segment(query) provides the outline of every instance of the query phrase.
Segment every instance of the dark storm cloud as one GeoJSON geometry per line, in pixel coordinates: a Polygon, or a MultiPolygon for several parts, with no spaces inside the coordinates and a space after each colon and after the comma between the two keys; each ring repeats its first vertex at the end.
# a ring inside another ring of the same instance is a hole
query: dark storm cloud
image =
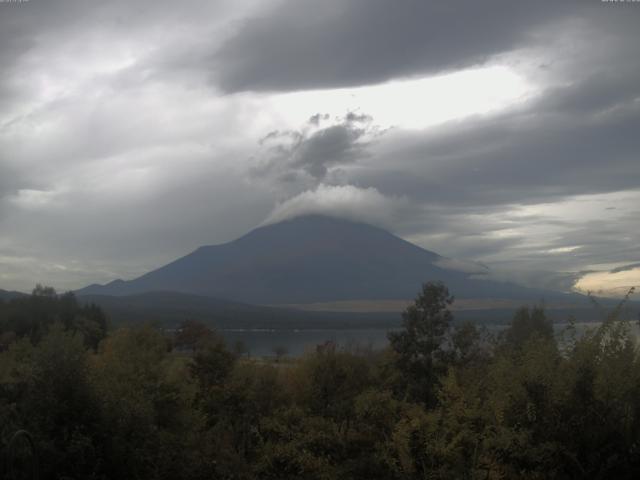
{"type": "MultiPolygon", "coordinates": [[[[547,98],[522,110],[482,121],[474,119],[434,129],[427,133],[398,133],[385,149],[393,160],[382,155],[378,160],[380,168],[362,173],[364,180],[383,191],[395,192],[400,191],[425,201],[456,204],[485,205],[516,203],[535,203],[580,194],[609,192],[640,187],[640,137],[637,133],[640,122],[640,101],[629,102],[612,94],[610,100],[594,110],[582,104],[580,113],[546,109],[547,98]]],[[[638,78],[635,95],[640,97],[640,78],[638,78]]],[[[553,96],[560,102],[565,99],[556,91],[553,96]]],[[[576,89],[568,92],[575,99],[576,89]]],[[[592,99],[586,92],[580,92],[587,98],[592,99]]]]}
{"type": "Polygon", "coordinates": [[[309,89],[369,84],[411,75],[436,73],[446,70],[458,69],[483,62],[493,55],[516,48],[531,40],[529,34],[538,26],[552,20],[557,21],[575,10],[576,2],[516,2],[504,0],[478,1],[474,0],[434,1],[408,0],[332,0],[320,2],[309,0],[290,0],[282,2],[270,11],[245,22],[236,33],[214,56],[214,62],[219,65],[216,75],[219,84],[228,92],[248,90],[286,90],[309,89]]]}
{"type": "Polygon", "coordinates": [[[286,182],[296,181],[302,175],[308,175],[318,182],[324,180],[330,168],[352,163],[368,155],[367,149],[371,141],[371,136],[379,133],[378,129],[371,125],[372,118],[367,115],[349,112],[342,119],[337,119],[337,123],[319,128],[322,121],[326,123],[329,119],[328,115],[319,113],[312,116],[308,122],[312,129],[305,127],[299,130],[281,132],[277,131],[271,132],[258,142],[264,149],[259,165],[255,167],[254,174],[260,176],[267,174],[286,182]]]}
{"type": "Polygon", "coordinates": [[[350,128],[344,125],[335,125],[315,133],[300,145],[295,155],[293,166],[302,168],[315,178],[323,178],[326,174],[328,165],[351,162],[363,154],[363,146],[356,143],[363,134],[362,130],[350,128]]]}
{"type": "MultiPolygon", "coordinates": [[[[284,2],[271,12],[247,22],[221,49],[217,58],[227,67],[221,72],[222,85],[231,91],[247,89],[291,89],[368,84],[409,74],[440,71],[486,60],[496,53],[519,49],[543,48],[539,68],[549,83],[534,101],[498,116],[468,119],[425,131],[392,133],[363,168],[347,172],[345,180],[392,195],[404,194],[416,202],[463,208],[470,212],[513,204],[549,202],[578,195],[612,192],[640,187],[640,137],[636,134],[640,119],[640,61],[636,51],[640,10],[579,2],[530,2],[516,5],[512,2],[456,2],[452,3],[357,1],[311,5],[304,2],[284,2]],[[492,15],[482,16],[478,10],[486,9],[492,15]],[[454,33],[454,24],[466,27],[454,33]]],[[[334,136],[334,148],[339,149],[344,137],[334,136]]]]}
{"type": "Polygon", "coordinates": [[[610,270],[610,273],[617,273],[626,271],[630,271],[635,269],[640,268],[640,262],[636,263],[626,265],[610,270]]]}
{"type": "Polygon", "coordinates": [[[490,275],[491,279],[500,281],[513,282],[532,288],[541,288],[565,292],[570,292],[575,283],[585,274],[590,272],[585,271],[577,272],[557,272],[545,270],[515,270],[511,269],[506,271],[493,270],[490,275]]]}
{"type": "Polygon", "coordinates": [[[500,268],[501,256],[510,271],[532,271],[506,277],[531,286],[566,286],[583,274],[547,275],[554,270],[571,270],[595,263],[618,263],[640,258],[640,247],[636,240],[640,217],[632,212],[605,209],[607,200],[597,211],[590,205],[576,210],[580,215],[586,209],[594,209],[591,216],[600,219],[586,221],[574,216],[570,207],[562,220],[533,215],[510,217],[509,211],[518,205],[563,202],[593,194],[613,195],[621,191],[638,191],[640,187],[640,139],[637,134],[640,123],[640,101],[629,102],[607,92],[612,98],[596,107],[582,105],[578,114],[547,108],[545,97],[521,110],[483,121],[473,119],[424,133],[389,135],[386,140],[390,142],[371,167],[353,172],[350,181],[373,187],[388,195],[403,193],[415,204],[425,204],[433,207],[409,231],[430,233],[421,244],[443,254],[472,259],[484,259],[493,255],[492,265],[500,268]],[[518,234],[505,242],[499,234],[506,229],[514,229],[518,234]],[[552,249],[568,248],[566,253],[552,253],[552,249]],[[548,244],[546,248],[536,247],[536,241],[548,244]],[[469,215],[477,217],[479,221],[469,221],[469,215]],[[500,221],[491,222],[492,216],[500,221]]]}
{"type": "Polygon", "coordinates": [[[638,85],[640,74],[637,69],[639,63],[632,60],[632,52],[628,51],[630,57],[621,65],[608,71],[598,71],[591,75],[587,69],[584,73],[587,78],[580,78],[577,82],[570,85],[554,88],[547,92],[537,107],[541,110],[545,111],[576,115],[590,114],[616,107],[622,107],[634,102],[640,92],[638,85]],[[634,67],[630,71],[626,71],[630,66],[634,67]]]}

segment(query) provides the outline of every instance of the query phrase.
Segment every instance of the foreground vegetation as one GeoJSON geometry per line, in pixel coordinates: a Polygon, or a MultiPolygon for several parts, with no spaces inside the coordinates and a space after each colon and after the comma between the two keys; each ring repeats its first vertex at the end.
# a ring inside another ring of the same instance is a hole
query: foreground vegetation
{"type": "Polygon", "coordinates": [[[570,325],[559,342],[542,308],[521,308],[510,325],[497,339],[469,324],[452,326],[449,291],[440,284],[425,284],[415,303],[403,313],[403,329],[389,335],[389,348],[383,351],[344,349],[328,342],[303,357],[282,362],[243,358],[226,347],[221,337],[198,322],[186,322],[172,335],[148,326],[123,328],[110,332],[100,308],[80,305],[71,294],[57,296],[53,290],[39,287],[32,296],[0,304],[0,450],[7,457],[7,445],[16,430],[28,430],[37,448],[41,478],[106,479],[400,479],[452,478],[483,479],[514,478],[636,478],[640,473],[640,369],[636,339],[619,308],[610,313],[599,327],[578,336],[570,325]]]}

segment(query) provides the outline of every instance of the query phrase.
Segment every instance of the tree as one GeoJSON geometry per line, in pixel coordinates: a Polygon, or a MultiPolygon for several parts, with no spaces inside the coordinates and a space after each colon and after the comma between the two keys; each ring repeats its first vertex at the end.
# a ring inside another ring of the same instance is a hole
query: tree
{"type": "Polygon", "coordinates": [[[403,330],[396,332],[390,332],[388,336],[393,350],[396,354],[396,365],[404,376],[406,391],[410,398],[423,402],[430,407],[436,403],[436,396],[435,392],[439,377],[446,371],[446,353],[444,347],[453,317],[449,309],[454,299],[450,294],[448,288],[439,282],[429,282],[422,285],[422,290],[413,304],[408,307],[402,314],[403,322],[403,330]]]}
{"type": "Polygon", "coordinates": [[[451,335],[451,350],[450,354],[451,362],[457,366],[462,367],[468,367],[482,364],[489,354],[487,349],[488,343],[485,330],[477,328],[475,324],[468,321],[455,326],[451,335]]]}
{"type": "Polygon", "coordinates": [[[62,323],[55,323],[33,351],[33,368],[28,390],[20,406],[27,423],[26,427],[38,440],[38,449],[45,478],[92,478],[98,468],[97,455],[99,448],[94,438],[100,424],[98,399],[92,388],[87,353],[81,336],[64,329],[62,323]]]}
{"type": "Polygon", "coordinates": [[[35,288],[32,291],[32,297],[55,298],[57,295],[56,290],[52,287],[46,286],[40,285],[42,284],[37,284],[35,288]]]}
{"type": "Polygon", "coordinates": [[[190,349],[193,353],[197,349],[198,345],[208,341],[212,338],[213,334],[212,330],[202,323],[195,320],[184,320],[176,332],[174,340],[174,347],[179,348],[190,349]]]}
{"type": "Polygon", "coordinates": [[[198,382],[204,393],[210,388],[221,385],[227,378],[231,372],[237,359],[236,355],[228,350],[223,338],[210,331],[210,335],[203,341],[199,342],[195,351],[190,367],[191,374],[198,382]]]}
{"type": "Polygon", "coordinates": [[[327,342],[323,345],[317,345],[315,353],[304,358],[298,372],[302,375],[299,384],[306,384],[302,397],[309,408],[314,414],[330,417],[339,422],[348,422],[353,413],[355,398],[366,389],[370,381],[369,368],[365,359],[349,352],[339,350],[334,342],[327,342]]]}
{"type": "Polygon", "coordinates": [[[202,425],[199,413],[191,408],[195,400],[195,387],[190,380],[188,368],[180,357],[172,356],[166,339],[162,332],[147,326],[132,328],[123,328],[109,336],[91,362],[94,390],[100,400],[101,414],[103,421],[101,436],[104,440],[104,460],[105,478],[190,478],[183,473],[189,466],[192,449],[192,437],[202,425]]]}
{"type": "Polygon", "coordinates": [[[504,333],[504,338],[507,344],[512,347],[521,348],[532,336],[537,336],[547,340],[553,339],[553,326],[550,320],[547,319],[543,306],[535,306],[532,308],[526,307],[522,307],[517,310],[514,316],[510,326],[504,333]]]}
{"type": "Polygon", "coordinates": [[[81,305],[73,293],[69,292],[59,295],[53,288],[37,285],[30,296],[19,297],[11,300],[0,308],[0,348],[6,348],[8,340],[28,337],[34,345],[39,342],[54,324],[59,323],[67,331],[81,333],[85,344],[95,350],[100,342],[106,337],[108,326],[107,317],[99,307],[93,304],[81,305]]]}

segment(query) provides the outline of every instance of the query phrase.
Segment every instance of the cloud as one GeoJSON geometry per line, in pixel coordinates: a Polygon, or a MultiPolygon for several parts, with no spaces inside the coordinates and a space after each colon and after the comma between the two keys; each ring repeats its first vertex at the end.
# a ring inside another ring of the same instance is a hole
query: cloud
{"type": "Polygon", "coordinates": [[[307,213],[326,213],[376,223],[445,256],[486,262],[492,270],[547,272],[524,275],[530,284],[566,286],[585,271],[633,264],[640,256],[636,233],[640,224],[640,169],[637,127],[640,122],[640,59],[637,55],[639,8],[595,2],[454,2],[363,0],[296,1],[169,1],[105,2],[32,0],[18,5],[0,4],[0,222],[0,254],[5,260],[0,271],[12,273],[4,287],[29,289],[37,280],[68,288],[142,273],[202,245],[232,240],[263,221],[307,213]],[[513,94],[495,97],[496,84],[509,76],[513,94]],[[358,85],[366,88],[290,93],[294,90],[358,85]],[[486,74],[467,74],[470,65],[485,65],[486,74]],[[385,104],[394,108],[369,109],[367,102],[385,104]],[[457,108],[468,99],[480,106],[457,108]],[[457,75],[426,78],[446,71],[457,75]],[[397,126],[383,132],[376,125],[397,126]],[[446,94],[425,95],[426,89],[446,94]],[[379,82],[410,77],[409,81],[379,82]]]}
{"type": "MultiPolygon", "coordinates": [[[[585,270],[604,270],[640,257],[640,247],[635,239],[639,216],[635,206],[640,202],[640,190],[579,196],[540,204],[480,205],[475,208],[470,205],[442,205],[413,210],[409,221],[403,219],[394,224],[394,230],[410,241],[448,257],[475,260],[488,265],[496,278],[541,288],[557,288],[569,292],[576,281],[586,274],[585,270]],[[605,210],[613,204],[616,210],[605,210]]],[[[416,204],[409,198],[410,205],[416,204]]]]}
{"type": "Polygon", "coordinates": [[[262,225],[266,225],[301,216],[315,214],[332,216],[387,227],[393,223],[393,219],[404,211],[408,206],[405,199],[398,197],[386,197],[373,188],[359,188],[351,185],[335,186],[321,184],[316,189],[306,191],[277,205],[262,225]]]}
{"type": "Polygon", "coordinates": [[[610,270],[609,273],[613,274],[621,272],[629,271],[634,270],[640,268],[640,262],[636,263],[630,264],[615,268],[610,270]]]}
{"type": "Polygon", "coordinates": [[[571,115],[548,112],[534,104],[520,111],[508,113],[479,122],[474,119],[453,123],[425,132],[399,132],[387,135],[376,156],[375,167],[366,172],[361,180],[383,191],[400,190],[423,201],[456,204],[485,204],[532,203],[579,194],[609,192],[640,187],[637,153],[640,149],[640,141],[634,126],[640,124],[640,101],[629,103],[620,109],[571,115]]]}
{"type": "Polygon", "coordinates": [[[447,2],[403,0],[397,3],[384,0],[332,0],[320,2],[309,0],[288,0],[280,3],[241,24],[237,31],[213,56],[212,62],[218,66],[215,73],[216,82],[227,92],[248,91],[275,91],[326,88],[371,84],[395,78],[460,69],[485,62],[494,55],[517,48],[532,40],[531,33],[535,28],[580,10],[578,2],[527,2],[523,4],[502,0],[483,1],[457,0],[447,2]]]}
{"type": "Polygon", "coordinates": [[[332,169],[356,162],[368,155],[368,149],[374,138],[380,134],[379,129],[372,125],[372,118],[367,115],[349,112],[342,118],[335,119],[331,124],[326,125],[330,120],[328,115],[319,113],[312,116],[304,127],[298,130],[272,131],[259,142],[263,150],[258,154],[258,162],[251,171],[255,178],[274,178],[280,182],[313,185],[325,180],[332,169]]]}
{"type": "Polygon", "coordinates": [[[476,262],[441,257],[433,263],[436,265],[445,269],[458,271],[466,273],[483,275],[488,273],[488,267],[480,263],[476,262]]]}
{"type": "Polygon", "coordinates": [[[531,288],[540,288],[568,293],[575,292],[575,285],[585,274],[581,272],[568,272],[545,270],[539,270],[523,268],[506,270],[502,270],[498,268],[490,271],[488,275],[483,276],[482,278],[489,278],[496,281],[516,283],[523,286],[531,288]]]}
{"type": "Polygon", "coordinates": [[[201,59],[199,46],[204,38],[213,43],[224,37],[226,25],[251,7],[251,2],[237,2],[229,0],[185,0],[179,4],[166,0],[116,0],[105,2],[78,0],[30,0],[25,2],[0,2],[0,60],[3,70],[0,86],[0,127],[4,115],[25,115],[52,99],[60,98],[76,92],[79,81],[90,81],[101,75],[119,72],[128,78],[120,87],[126,87],[129,82],[144,82],[151,78],[170,78],[185,70],[192,76],[207,77],[206,71],[194,67],[201,59]]]}
{"type": "Polygon", "coordinates": [[[23,180],[19,178],[17,173],[13,167],[9,165],[3,160],[0,154],[0,202],[4,196],[14,192],[18,188],[23,184],[23,180]]]}
{"type": "Polygon", "coordinates": [[[637,289],[640,285],[640,268],[629,268],[617,272],[601,271],[588,273],[578,280],[575,286],[579,291],[586,292],[590,292],[596,295],[608,297],[622,297],[628,293],[630,289],[635,287],[637,289]]]}

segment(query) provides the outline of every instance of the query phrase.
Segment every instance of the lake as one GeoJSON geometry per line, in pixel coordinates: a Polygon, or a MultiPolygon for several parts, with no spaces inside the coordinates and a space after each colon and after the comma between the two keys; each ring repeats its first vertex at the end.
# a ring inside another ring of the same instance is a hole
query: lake
{"type": "MultiPolygon", "coordinates": [[[[310,350],[314,350],[317,345],[330,341],[334,342],[341,346],[355,345],[360,346],[370,346],[376,349],[384,348],[388,344],[387,335],[389,329],[377,328],[369,329],[310,329],[288,330],[266,329],[233,329],[219,330],[231,348],[238,341],[242,341],[248,349],[251,356],[273,356],[275,347],[284,347],[290,356],[298,356],[310,350]]],[[[577,332],[582,332],[600,324],[597,322],[575,323],[577,332]]],[[[490,333],[497,333],[507,326],[503,324],[498,325],[484,325],[490,333]]],[[[556,323],[554,327],[558,336],[568,324],[564,323],[556,323]]],[[[637,335],[640,335],[638,325],[634,322],[633,327],[637,335]]]]}

